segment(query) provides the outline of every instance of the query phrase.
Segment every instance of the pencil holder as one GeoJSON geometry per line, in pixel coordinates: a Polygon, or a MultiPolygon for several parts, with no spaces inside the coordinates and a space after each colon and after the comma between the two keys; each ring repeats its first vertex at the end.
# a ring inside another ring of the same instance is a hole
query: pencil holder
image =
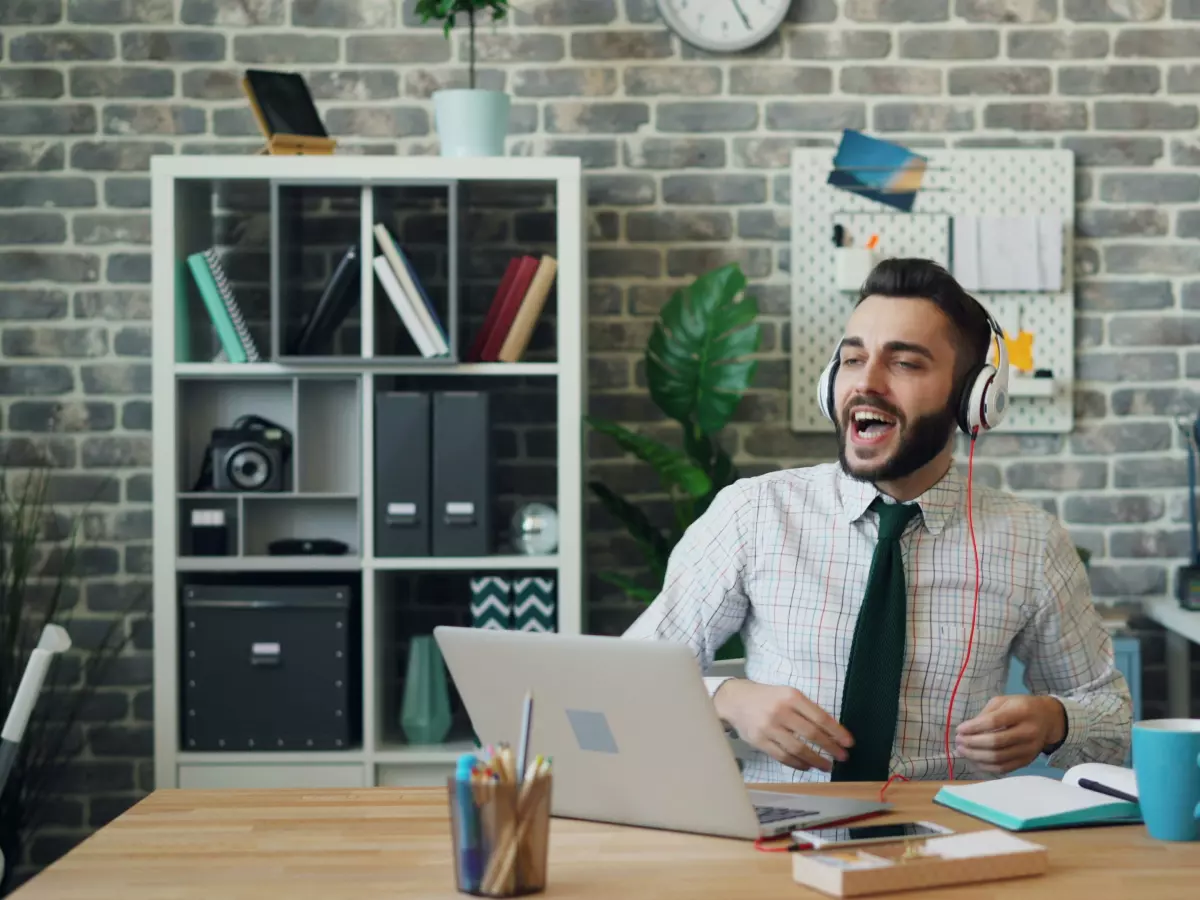
{"type": "Polygon", "coordinates": [[[834,251],[835,257],[835,278],[838,290],[855,292],[859,291],[879,259],[879,254],[874,250],[863,247],[836,247],[834,251]]]}
{"type": "Polygon", "coordinates": [[[551,801],[552,775],[541,775],[518,785],[512,781],[476,783],[451,777],[447,780],[455,882],[458,891],[476,896],[495,897],[514,897],[542,892],[546,885],[551,801]]]}

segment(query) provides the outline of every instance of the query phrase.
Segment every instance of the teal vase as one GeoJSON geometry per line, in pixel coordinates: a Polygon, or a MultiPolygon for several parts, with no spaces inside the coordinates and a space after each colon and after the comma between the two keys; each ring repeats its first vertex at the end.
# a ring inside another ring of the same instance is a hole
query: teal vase
{"type": "Polygon", "coordinates": [[[401,710],[400,725],[408,742],[412,744],[436,744],[444,741],[451,726],[451,716],[447,675],[442,657],[432,635],[416,636],[411,639],[401,710]]]}

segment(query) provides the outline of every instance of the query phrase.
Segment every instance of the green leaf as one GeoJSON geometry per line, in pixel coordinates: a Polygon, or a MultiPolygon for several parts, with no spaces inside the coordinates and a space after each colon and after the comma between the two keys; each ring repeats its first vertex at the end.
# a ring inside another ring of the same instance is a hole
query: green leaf
{"type": "Polygon", "coordinates": [[[619,573],[599,573],[599,578],[621,589],[633,599],[638,600],[646,604],[651,603],[657,595],[658,591],[639,585],[632,579],[619,573]]]}
{"type": "Polygon", "coordinates": [[[760,347],[761,329],[755,320],[759,310],[753,297],[738,298],[747,285],[739,264],[731,263],[700,275],[689,285],[676,290],[663,309],[649,339],[646,353],[647,379],[652,400],[670,417],[686,425],[694,421],[704,433],[715,433],[727,424],[758,369],[756,361],[748,357],[760,347]]]}
{"type": "Polygon", "coordinates": [[[693,497],[704,496],[710,489],[710,480],[704,470],[690,462],[687,457],[659,442],[631,431],[618,424],[606,420],[585,416],[585,420],[596,430],[613,438],[625,450],[634,454],[640,459],[655,468],[666,488],[677,486],[693,497]]]}
{"type": "Polygon", "coordinates": [[[669,558],[671,547],[660,531],[651,524],[643,511],[615,493],[605,485],[599,482],[593,481],[588,485],[604,507],[612,516],[620,521],[637,543],[655,577],[661,581],[665,576],[667,562],[669,558]]]}

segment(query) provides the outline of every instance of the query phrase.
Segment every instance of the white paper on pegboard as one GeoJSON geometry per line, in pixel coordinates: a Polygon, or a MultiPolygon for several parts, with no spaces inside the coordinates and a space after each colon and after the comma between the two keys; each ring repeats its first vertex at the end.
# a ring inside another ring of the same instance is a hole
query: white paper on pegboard
{"type": "Polygon", "coordinates": [[[921,150],[929,165],[910,214],[826,183],[836,150],[829,148],[796,148],[792,156],[792,257],[791,428],[798,432],[826,432],[830,426],[817,408],[815,387],[853,307],[856,295],[837,286],[833,225],[843,224],[859,246],[871,233],[879,233],[879,251],[885,256],[922,256],[949,265],[950,224],[954,215],[1055,215],[1063,224],[1063,285],[1057,293],[980,293],[974,294],[1005,328],[1013,321],[1033,335],[1034,367],[1052,371],[1052,382],[1013,373],[1011,405],[997,432],[1047,433],[1068,432],[1073,428],[1074,340],[1074,155],[1070,150],[1026,148],[1017,149],[921,150]]]}

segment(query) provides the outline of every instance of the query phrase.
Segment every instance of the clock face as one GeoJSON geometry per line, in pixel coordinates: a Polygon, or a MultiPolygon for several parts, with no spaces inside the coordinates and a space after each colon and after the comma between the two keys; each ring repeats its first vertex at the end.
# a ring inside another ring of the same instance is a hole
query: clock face
{"type": "Polygon", "coordinates": [[[659,11],[667,25],[689,43],[703,49],[717,51],[736,51],[756,45],[776,31],[786,15],[793,0],[657,0],[659,11]]]}

